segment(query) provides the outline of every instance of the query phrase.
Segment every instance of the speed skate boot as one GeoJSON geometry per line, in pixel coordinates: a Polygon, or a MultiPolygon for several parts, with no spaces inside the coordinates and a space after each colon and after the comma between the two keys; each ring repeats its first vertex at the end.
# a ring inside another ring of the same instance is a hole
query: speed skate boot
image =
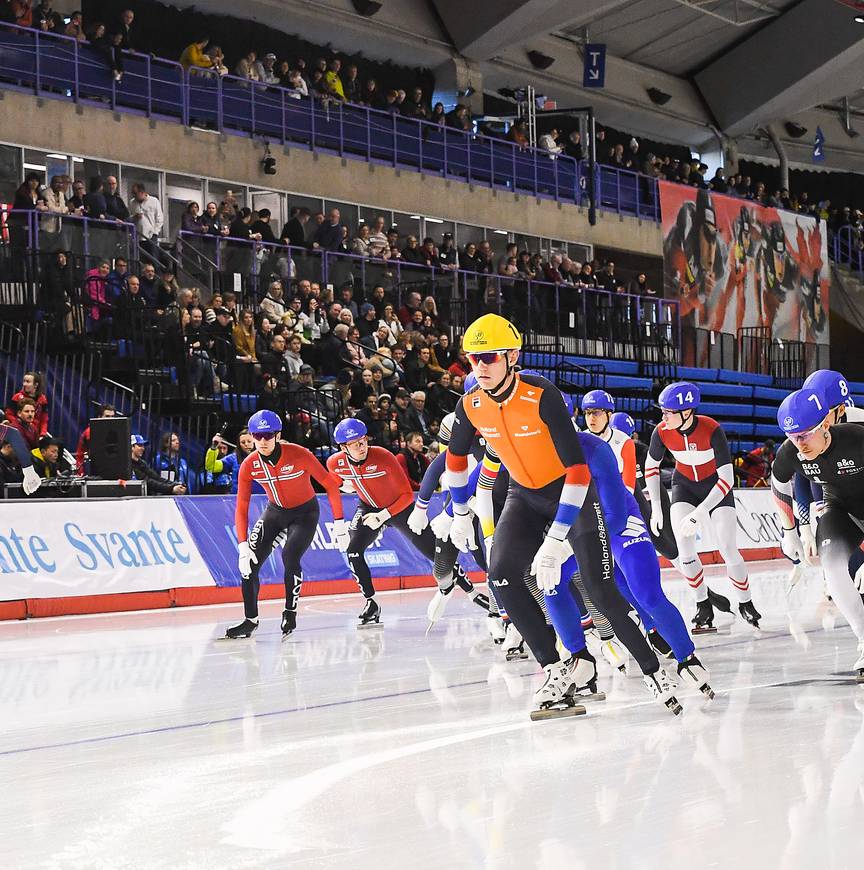
{"type": "Polygon", "coordinates": [[[253,620],[246,618],[242,623],[228,628],[225,635],[226,639],[250,638],[259,625],[258,619],[253,620]]]}
{"type": "Polygon", "coordinates": [[[597,674],[596,661],[587,649],[583,649],[565,660],[565,665],[569,668],[571,677],[574,685],[573,694],[576,700],[582,702],[592,700],[600,701],[606,699],[605,693],[597,690],[597,674]]]}
{"type": "Polygon", "coordinates": [[[708,590],[708,599],[714,608],[721,612],[725,613],[732,614],[732,606],[730,600],[724,596],[716,592],[709,587],[708,590]]]}
{"type": "Polygon", "coordinates": [[[452,583],[448,588],[444,589],[439,587],[434,593],[428,604],[426,614],[429,622],[426,632],[427,636],[436,623],[443,615],[447,605],[449,598],[455,587],[452,583]]]}
{"type": "Polygon", "coordinates": [[[647,637],[650,644],[657,655],[670,659],[674,657],[671,647],[658,631],[655,629],[648,632],[647,637]]]}
{"type": "Polygon", "coordinates": [[[296,628],[296,611],[293,611],[285,609],[282,614],[281,624],[282,640],[286,639],[293,633],[296,628]]]}
{"type": "Polygon", "coordinates": [[[508,661],[516,661],[528,659],[528,654],[525,650],[524,642],[520,633],[511,620],[507,624],[505,637],[503,643],[505,658],[508,661]]]}
{"type": "Polygon", "coordinates": [[[585,707],[574,700],[573,694],[575,686],[571,668],[567,662],[559,661],[543,667],[544,679],[542,684],[535,693],[533,700],[534,707],[530,714],[531,721],[535,721],[554,718],[583,715],[586,711],[585,707]]]}
{"type": "Polygon", "coordinates": [[[472,582],[460,572],[456,572],[454,576],[455,584],[466,593],[473,603],[485,610],[489,612],[489,600],[488,596],[476,588],[472,582]]]}
{"type": "Polygon", "coordinates": [[[761,619],[761,615],[756,609],[752,601],[739,603],[739,613],[744,620],[755,629],[759,629],[760,627],[759,623],[761,619]]]}
{"type": "Polygon", "coordinates": [[[857,650],[860,656],[853,666],[854,675],[857,683],[864,683],[864,640],[858,644],[857,650]]]}
{"type": "Polygon", "coordinates": [[[359,621],[357,627],[358,629],[362,629],[379,626],[381,617],[381,608],[374,598],[368,598],[364,609],[358,617],[359,621]]]}
{"type": "Polygon", "coordinates": [[[494,614],[490,612],[487,618],[487,629],[491,639],[495,645],[501,645],[504,641],[506,637],[506,621],[498,614],[494,614]]]}
{"type": "Polygon", "coordinates": [[[675,715],[679,715],[684,710],[674,694],[676,685],[669,677],[662,667],[658,671],[652,674],[643,674],[643,680],[645,685],[652,694],[655,700],[660,702],[675,715]]]}
{"type": "Polygon", "coordinates": [[[714,616],[714,611],[710,599],[705,599],[697,602],[697,609],[696,614],[692,620],[693,627],[692,632],[694,635],[717,632],[717,629],[713,624],[714,616]]]}
{"type": "Polygon", "coordinates": [[[695,654],[691,654],[688,658],[678,664],[677,669],[678,674],[684,681],[693,685],[710,700],[714,699],[715,695],[714,691],[708,682],[709,678],[709,674],[706,668],[702,664],[695,654]]]}

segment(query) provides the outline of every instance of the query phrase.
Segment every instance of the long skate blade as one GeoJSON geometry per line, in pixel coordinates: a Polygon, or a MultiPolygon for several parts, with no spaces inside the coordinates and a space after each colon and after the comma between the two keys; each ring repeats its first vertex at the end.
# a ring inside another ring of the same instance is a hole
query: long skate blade
{"type": "Polygon", "coordinates": [[[425,632],[424,637],[428,637],[430,633],[434,627],[436,623],[434,622],[430,622],[427,627],[425,632]]]}
{"type": "Polygon", "coordinates": [[[239,637],[234,638],[225,636],[219,637],[214,639],[214,642],[227,642],[236,643],[242,641],[251,640],[252,635],[244,635],[239,637]]]}
{"type": "Polygon", "coordinates": [[[530,715],[531,721],[543,721],[564,718],[570,718],[587,714],[586,708],[580,704],[574,704],[565,706],[551,707],[547,709],[531,711],[530,715]]]}
{"type": "Polygon", "coordinates": [[[509,652],[505,654],[505,661],[510,662],[527,660],[528,656],[527,652],[521,651],[520,652],[510,653],[509,652]]]}
{"type": "Polygon", "coordinates": [[[858,684],[864,684],[864,672],[860,672],[856,674],[855,681],[858,684]]]}
{"type": "Polygon", "coordinates": [[[716,626],[709,626],[711,627],[704,626],[706,627],[694,627],[691,631],[692,635],[710,634],[717,633],[718,630],[716,626]]]}
{"type": "Polygon", "coordinates": [[[582,694],[577,692],[573,696],[579,703],[598,702],[606,700],[606,692],[599,692],[582,694]]]}
{"type": "Polygon", "coordinates": [[[374,622],[376,623],[357,624],[357,630],[382,629],[384,627],[382,622],[374,622]]]}

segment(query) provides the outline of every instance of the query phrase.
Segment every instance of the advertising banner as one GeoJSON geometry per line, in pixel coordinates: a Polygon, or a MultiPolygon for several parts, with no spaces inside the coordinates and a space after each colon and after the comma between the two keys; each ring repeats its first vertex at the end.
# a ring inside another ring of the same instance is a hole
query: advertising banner
{"type": "Polygon", "coordinates": [[[3,511],[0,526],[0,600],[78,596],[158,590],[178,586],[213,586],[212,577],[173,499],[141,498],[117,500],[9,502],[3,511]]]}
{"type": "MultiPolygon", "coordinates": [[[[240,580],[237,569],[237,543],[234,525],[235,499],[229,495],[191,498],[177,498],[176,503],[186,521],[193,539],[217,586],[239,586],[240,580]]],[[[399,531],[387,527],[365,554],[373,577],[424,576],[432,574],[430,562],[421,555],[399,531]]],[[[320,510],[319,525],[311,546],[301,561],[305,581],[320,581],[349,578],[351,574],[346,556],[337,549],[332,538],[333,519],[328,500],[324,496],[318,498],[320,510]]],[[[283,583],[281,552],[277,549],[263,565],[259,575],[262,583],[283,583]]],[[[258,518],[267,504],[266,495],[252,496],[249,515],[250,528],[258,518]]],[[[343,501],[346,518],[350,519],[356,508],[356,496],[344,496],[343,501]]],[[[440,496],[434,496],[429,509],[430,518],[438,513],[440,496]]],[[[463,563],[466,570],[478,570],[470,556],[465,556],[463,563]]]]}
{"type": "Polygon", "coordinates": [[[660,192],[663,241],[665,296],[679,300],[682,324],[735,335],[743,327],[768,327],[774,340],[828,343],[828,295],[830,283],[826,224],[813,218],[692,187],[660,181],[660,192]]]}

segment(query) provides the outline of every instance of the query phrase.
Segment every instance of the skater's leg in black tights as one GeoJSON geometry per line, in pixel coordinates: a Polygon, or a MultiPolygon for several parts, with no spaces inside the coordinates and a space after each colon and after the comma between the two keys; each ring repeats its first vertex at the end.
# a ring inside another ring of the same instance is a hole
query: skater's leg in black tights
{"type": "Polygon", "coordinates": [[[249,535],[248,542],[256,561],[252,564],[249,578],[241,578],[244,607],[244,613],[247,619],[258,619],[258,598],[260,586],[259,575],[260,568],[267,559],[272,551],[275,541],[279,534],[285,532],[285,525],[278,509],[269,504],[253,527],[249,535]]]}
{"type": "Polygon", "coordinates": [[[319,509],[317,499],[313,499],[309,504],[309,509],[301,513],[292,521],[287,530],[287,536],[282,551],[284,571],[285,601],[285,610],[296,611],[302,581],[301,558],[311,544],[316,531],[319,517],[319,509]]]}
{"type": "Polygon", "coordinates": [[[369,599],[375,596],[375,591],[368,565],[365,559],[365,550],[372,544],[379,534],[379,530],[372,530],[361,522],[362,517],[367,511],[360,507],[356,513],[350,524],[350,538],[347,556],[352,573],[359,586],[365,598],[369,599]]]}
{"type": "Polygon", "coordinates": [[[542,541],[548,519],[530,505],[518,498],[508,497],[497,523],[489,573],[489,582],[506,612],[541,666],[551,664],[559,660],[554,638],[548,629],[545,615],[525,584],[524,576],[542,541]]]}

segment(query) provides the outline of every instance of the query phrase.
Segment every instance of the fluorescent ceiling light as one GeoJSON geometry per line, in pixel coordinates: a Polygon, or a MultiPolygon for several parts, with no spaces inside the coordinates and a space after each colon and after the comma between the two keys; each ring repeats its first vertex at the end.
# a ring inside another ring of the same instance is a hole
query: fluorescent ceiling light
{"type": "Polygon", "coordinates": [[[50,153],[45,156],[51,159],[59,159],[63,160],[67,159],[67,155],[54,153],[50,153]]]}
{"type": "Polygon", "coordinates": [[[439,219],[430,217],[427,217],[425,221],[438,224],[442,224],[444,222],[443,219],[439,219]]]}
{"type": "Polygon", "coordinates": [[[85,162],[83,158],[77,157],[73,157],[72,160],[76,163],[83,163],[85,162]]]}
{"type": "Polygon", "coordinates": [[[506,235],[508,234],[507,231],[499,230],[494,230],[493,232],[496,234],[506,235]]]}
{"type": "Polygon", "coordinates": [[[418,215],[409,215],[410,219],[420,220],[420,216],[418,215]]]}
{"type": "Polygon", "coordinates": [[[23,164],[23,168],[38,171],[46,171],[47,167],[44,165],[25,162],[23,164]]]}

